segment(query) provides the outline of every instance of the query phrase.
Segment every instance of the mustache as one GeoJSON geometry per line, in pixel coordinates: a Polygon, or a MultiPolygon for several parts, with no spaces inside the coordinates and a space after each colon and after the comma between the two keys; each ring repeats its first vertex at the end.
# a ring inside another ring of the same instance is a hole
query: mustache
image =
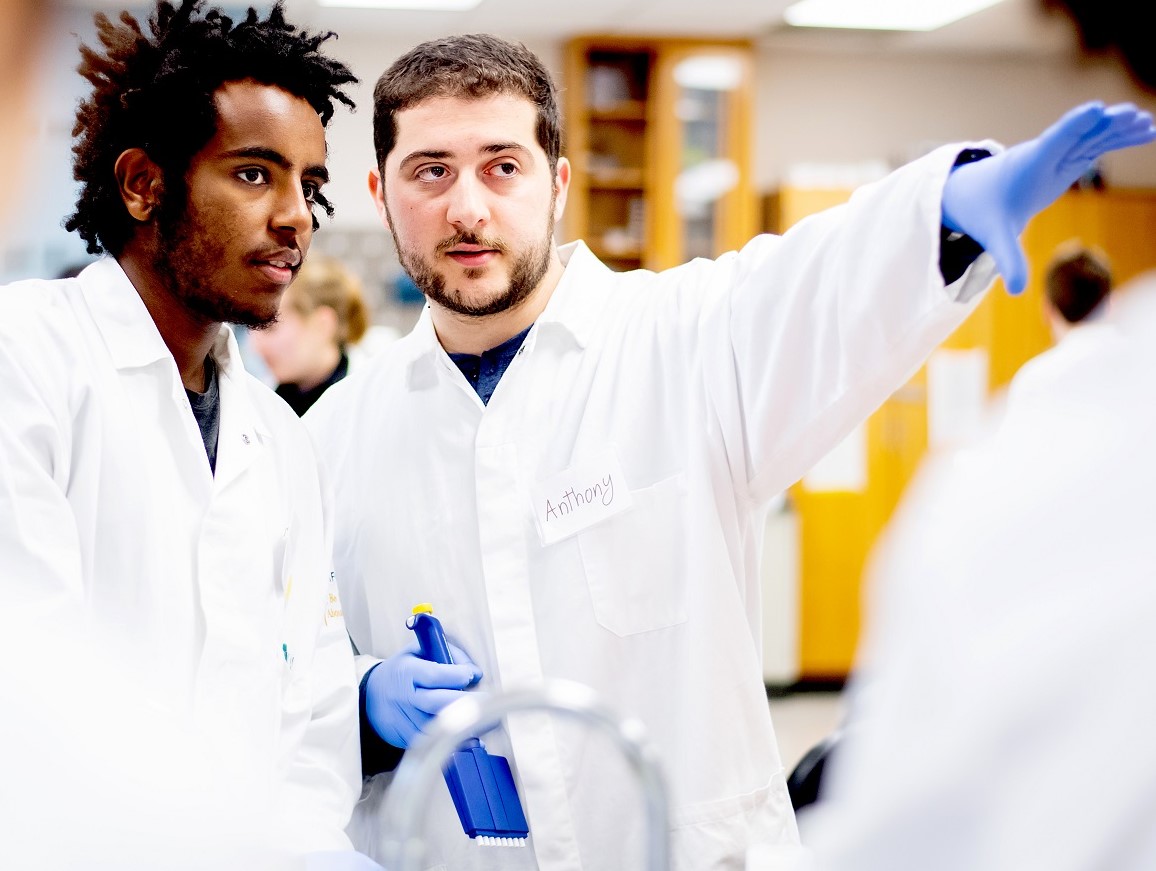
{"type": "Polygon", "coordinates": [[[451,250],[460,245],[468,245],[495,250],[501,253],[507,253],[507,245],[498,237],[486,237],[471,231],[466,231],[457,233],[438,244],[436,251],[442,253],[451,250]]]}

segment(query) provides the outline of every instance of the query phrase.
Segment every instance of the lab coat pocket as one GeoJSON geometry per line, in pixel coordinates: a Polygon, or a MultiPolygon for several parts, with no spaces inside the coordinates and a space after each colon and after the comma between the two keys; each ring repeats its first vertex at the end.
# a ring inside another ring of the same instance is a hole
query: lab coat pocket
{"type": "Polygon", "coordinates": [[[674,626],[687,621],[687,568],[681,547],[685,496],[685,476],[680,473],[641,490],[631,491],[631,508],[578,535],[582,561],[596,619],[603,627],[620,636],[627,636],[674,626]]]}

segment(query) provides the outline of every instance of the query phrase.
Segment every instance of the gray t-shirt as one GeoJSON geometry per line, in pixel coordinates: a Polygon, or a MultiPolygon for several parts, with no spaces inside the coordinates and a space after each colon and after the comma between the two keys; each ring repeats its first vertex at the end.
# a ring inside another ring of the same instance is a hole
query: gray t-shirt
{"type": "Polygon", "coordinates": [[[205,359],[206,389],[202,394],[186,389],[191,408],[201,433],[210,467],[214,474],[220,423],[220,404],[218,372],[215,363],[210,356],[205,359]]]}

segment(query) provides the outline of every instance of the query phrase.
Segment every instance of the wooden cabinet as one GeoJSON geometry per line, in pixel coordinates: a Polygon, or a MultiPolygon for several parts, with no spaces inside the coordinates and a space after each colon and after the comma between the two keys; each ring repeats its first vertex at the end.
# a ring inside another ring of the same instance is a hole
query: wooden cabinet
{"type": "MultiPolygon", "coordinates": [[[[860,490],[811,490],[802,481],[791,490],[799,520],[800,626],[799,668],[803,679],[843,678],[851,669],[861,621],[862,584],[870,555],[908,484],[926,453],[928,445],[928,375],[926,365],[867,421],[863,435],[866,454],[866,485],[860,490]]],[[[1010,298],[999,281],[969,319],[942,345],[945,350],[981,349],[986,356],[989,394],[1001,392],[1024,362],[1052,345],[1043,309],[1043,277],[1056,248],[1072,239],[1103,249],[1110,258],[1117,287],[1141,272],[1156,268],[1156,196],[1155,191],[1111,190],[1070,192],[1031,221],[1022,239],[1030,266],[1029,284],[1022,296],[1010,298]]],[[[765,229],[781,231],[810,214],[846,200],[851,191],[786,188],[764,201],[765,229]]]]}
{"type": "Polygon", "coordinates": [[[758,229],[749,169],[751,128],[750,49],[745,43],[584,36],[568,43],[565,92],[564,152],[572,162],[573,174],[563,234],[567,239],[581,238],[613,268],[667,268],[700,255],[711,257],[744,244],[758,229]]]}

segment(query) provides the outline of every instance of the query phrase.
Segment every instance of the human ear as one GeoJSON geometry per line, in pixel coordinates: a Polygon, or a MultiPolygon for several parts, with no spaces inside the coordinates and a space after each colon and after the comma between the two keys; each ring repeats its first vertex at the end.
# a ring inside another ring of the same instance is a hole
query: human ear
{"type": "Polygon", "coordinates": [[[560,157],[556,166],[554,182],[555,194],[554,221],[559,221],[562,217],[567,199],[569,185],[571,178],[571,169],[568,159],[564,157],[560,157]]]}
{"type": "Polygon", "coordinates": [[[154,209],[160,201],[163,186],[161,168],[140,148],[131,148],[121,153],[114,165],[114,173],[122,200],[130,215],[139,222],[148,222],[154,209]]]}
{"type": "Polygon", "coordinates": [[[384,199],[384,186],[379,169],[375,168],[369,171],[367,182],[370,194],[372,198],[381,223],[386,230],[391,230],[388,213],[384,199]]]}

